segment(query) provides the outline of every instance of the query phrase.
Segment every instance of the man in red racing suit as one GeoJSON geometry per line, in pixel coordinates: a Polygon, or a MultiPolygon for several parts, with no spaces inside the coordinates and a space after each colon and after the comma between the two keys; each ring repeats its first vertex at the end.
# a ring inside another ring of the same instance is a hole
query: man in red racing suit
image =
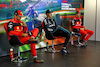
{"type": "Polygon", "coordinates": [[[82,34],[82,41],[83,45],[87,45],[86,44],[88,40],[93,34],[94,32],[93,31],[86,28],[83,24],[80,17],[81,16],[81,12],[80,11],[76,11],[76,16],[75,14],[76,18],[75,16],[71,22],[72,27],[74,32],[78,32],[78,33],[82,34]]]}
{"type": "Polygon", "coordinates": [[[8,37],[10,41],[10,38],[11,40],[10,35],[14,35],[18,36],[19,40],[24,44],[31,44],[31,54],[32,54],[34,58],[34,62],[41,63],[39,62],[43,62],[43,60],[39,59],[38,59],[36,50],[35,45],[36,47],[36,43],[32,43],[34,42],[36,37],[37,37],[39,31],[38,28],[36,28],[29,33],[27,33],[28,28],[27,27],[26,23],[25,23],[21,21],[20,20],[22,15],[23,17],[22,11],[20,10],[16,10],[18,11],[15,11],[14,15],[14,19],[10,20],[7,25],[8,29],[8,37]]]}

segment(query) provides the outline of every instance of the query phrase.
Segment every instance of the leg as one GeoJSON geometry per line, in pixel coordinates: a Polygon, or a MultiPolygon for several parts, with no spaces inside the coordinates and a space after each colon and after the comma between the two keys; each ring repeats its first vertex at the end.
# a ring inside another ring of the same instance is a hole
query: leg
{"type": "Polygon", "coordinates": [[[85,41],[89,41],[87,40],[95,33],[91,30],[84,30],[88,33],[87,37],[84,38],[85,41]]]}
{"type": "Polygon", "coordinates": [[[21,37],[20,40],[22,43],[27,44],[31,44],[31,53],[33,56],[37,56],[36,50],[35,47],[36,43],[31,43],[29,42],[30,38],[29,35],[28,37],[21,37]]]}
{"type": "MultiPolygon", "coordinates": [[[[31,37],[29,36],[27,37],[23,37],[22,36],[21,41],[23,41],[24,44],[31,44],[31,54],[32,54],[34,58],[34,62],[39,63],[43,63],[44,61],[40,59],[38,59],[37,54],[36,47],[35,49],[36,43],[33,43],[29,42],[29,41],[31,37]]],[[[33,40],[34,42],[34,39],[33,40]]]]}
{"type": "Polygon", "coordinates": [[[81,41],[82,45],[80,46],[85,46],[86,47],[87,46],[87,42],[86,42],[85,38],[87,34],[88,33],[84,30],[81,30],[78,32],[82,34],[82,43],[81,41]]]}
{"type": "Polygon", "coordinates": [[[39,30],[40,29],[36,28],[30,32],[32,32],[31,38],[32,37],[36,38],[39,32],[39,30]]]}
{"type": "Polygon", "coordinates": [[[36,43],[32,43],[28,42],[30,43],[27,42],[27,44],[32,44],[30,45],[31,49],[31,53],[33,56],[35,64],[36,63],[43,63],[44,61],[45,60],[39,59],[38,60],[36,48],[36,43]]]}
{"type": "Polygon", "coordinates": [[[32,53],[33,57],[36,57],[37,56],[37,52],[35,46],[36,48],[36,44],[33,43],[29,46],[31,46],[31,55],[32,53]]]}
{"type": "Polygon", "coordinates": [[[71,53],[65,48],[68,46],[69,40],[71,36],[71,33],[69,31],[62,27],[59,27],[58,30],[57,29],[55,33],[54,31],[54,36],[59,36],[66,37],[65,42],[62,49],[62,53],[69,53],[67,54],[71,53]]]}
{"type": "Polygon", "coordinates": [[[59,36],[66,37],[65,42],[63,47],[67,47],[71,36],[71,33],[69,31],[62,27],[58,27],[58,31],[57,29],[55,33],[54,31],[54,36],[57,36],[55,37],[59,36]]]}
{"type": "Polygon", "coordinates": [[[82,40],[84,40],[84,39],[87,34],[87,32],[83,30],[80,30],[79,33],[82,34],[82,40]]]}
{"type": "MultiPolygon", "coordinates": [[[[32,38],[30,37],[36,38],[38,34],[39,30],[40,29],[36,28],[30,32],[32,32],[32,33],[31,37],[30,35],[27,37],[19,37],[20,41],[23,43],[29,40],[30,39],[32,38]]],[[[27,34],[29,34],[28,32],[27,34]]]]}

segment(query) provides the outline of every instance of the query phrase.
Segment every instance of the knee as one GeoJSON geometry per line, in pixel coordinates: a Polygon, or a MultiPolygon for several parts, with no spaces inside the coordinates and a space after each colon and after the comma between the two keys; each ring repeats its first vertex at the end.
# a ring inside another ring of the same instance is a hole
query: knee
{"type": "Polygon", "coordinates": [[[39,32],[39,29],[38,28],[34,28],[34,32],[35,31],[39,32]]]}
{"type": "Polygon", "coordinates": [[[70,38],[71,37],[71,33],[67,33],[67,38],[70,38]]]}
{"type": "Polygon", "coordinates": [[[82,30],[80,30],[79,33],[83,35],[87,35],[87,32],[82,30]]]}
{"type": "Polygon", "coordinates": [[[93,35],[94,33],[94,31],[89,32],[93,35]]]}
{"type": "Polygon", "coordinates": [[[87,32],[84,32],[83,35],[87,35],[87,32]]]}

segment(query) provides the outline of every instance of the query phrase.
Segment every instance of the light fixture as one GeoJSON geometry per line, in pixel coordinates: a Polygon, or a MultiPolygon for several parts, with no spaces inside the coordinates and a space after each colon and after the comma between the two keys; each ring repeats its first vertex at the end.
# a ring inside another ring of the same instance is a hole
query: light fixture
{"type": "Polygon", "coordinates": [[[25,2],[27,0],[20,0],[21,2],[25,2]]]}

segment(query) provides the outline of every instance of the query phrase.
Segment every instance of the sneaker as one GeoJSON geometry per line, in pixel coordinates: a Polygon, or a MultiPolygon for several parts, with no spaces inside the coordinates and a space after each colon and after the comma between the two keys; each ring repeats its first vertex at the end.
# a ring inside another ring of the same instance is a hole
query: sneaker
{"type": "Polygon", "coordinates": [[[70,54],[70,50],[69,52],[66,48],[62,48],[62,53],[65,53],[70,54]]]}
{"type": "Polygon", "coordinates": [[[34,62],[37,63],[43,63],[45,61],[41,59],[40,60],[37,56],[37,58],[34,58],[34,62]]]}
{"type": "Polygon", "coordinates": [[[86,47],[87,45],[87,41],[83,41],[82,45],[83,43],[82,47],[86,47]]]}
{"type": "Polygon", "coordinates": [[[79,43],[74,46],[76,47],[80,47],[84,44],[80,42],[79,43]]]}
{"type": "Polygon", "coordinates": [[[20,59],[25,62],[28,61],[29,58],[27,57],[22,57],[24,58],[21,57],[20,59]]]}
{"type": "Polygon", "coordinates": [[[30,43],[37,43],[36,39],[31,38],[27,41],[30,43]]]}

